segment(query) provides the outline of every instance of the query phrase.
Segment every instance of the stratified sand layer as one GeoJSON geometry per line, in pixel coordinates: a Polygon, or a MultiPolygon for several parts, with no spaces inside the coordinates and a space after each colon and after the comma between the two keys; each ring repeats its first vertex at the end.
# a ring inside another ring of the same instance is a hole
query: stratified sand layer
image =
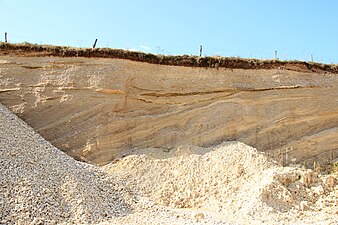
{"type": "Polygon", "coordinates": [[[8,107],[51,143],[73,157],[101,165],[106,164],[123,155],[129,154],[130,149],[140,149],[152,147],[172,149],[181,144],[189,144],[199,146],[209,146],[226,141],[240,141],[267,153],[282,164],[303,163],[310,167],[315,161],[320,164],[326,164],[338,157],[338,74],[322,69],[313,71],[301,64],[283,64],[266,69],[254,66],[243,69],[184,67],[152,64],[119,59],[71,57],[20,57],[21,50],[14,54],[0,55],[0,102],[8,107]]]}

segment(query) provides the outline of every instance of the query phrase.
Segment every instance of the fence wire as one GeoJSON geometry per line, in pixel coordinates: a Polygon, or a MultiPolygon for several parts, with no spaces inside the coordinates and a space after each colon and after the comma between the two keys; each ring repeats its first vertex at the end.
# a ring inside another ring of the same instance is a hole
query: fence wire
{"type": "MultiPolygon", "coordinates": [[[[254,52],[250,51],[243,51],[230,49],[226,49],[226,46],[221,48],[210,47],[207,45],[202,45],[203,47],[202,56],[213,56],[234,57],[247,58],[270,59],[278,58],[280,60],[289,60],[312,61],[316,62],[329,63],[333,64],[337,62],[335,59],[329,57],[325,57],[314,54],[309,51],[294,52],[284,48],[285,49],[266,51],[258,51],[254,52]],[[277,51],[277,56],[275,55],[275,51],[277,51]]],[[[178,44],[169,47],[162,44],[149,44],[145,42],[141,43],[134,43],[112,40],[102,39],[98,38],[96,48],[116,48],[134,51],[140,51],[154,54],[169,55],[194,55],[198,56],[200,53],[200,44],[192,45],[182,45],[178,44]]],[[[7,33],[7,41],[11,43],[19,43],[26,42],[38,44],[44,44],[57,45],[70,46],[84,48],[91,48],[96,38],[91,39],[83,38],[61,38],[53,36],[18,35],[12,36],[7,33]]],[[[5,41],[5,37],[0,39],[1,41],[5,41]]]]}

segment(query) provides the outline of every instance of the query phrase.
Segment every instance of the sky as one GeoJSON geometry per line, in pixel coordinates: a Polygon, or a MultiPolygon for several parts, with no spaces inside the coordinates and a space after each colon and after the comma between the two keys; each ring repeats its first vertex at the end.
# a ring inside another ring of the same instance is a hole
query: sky
{"type": "Polygon", "coordinates": [[[12,43],[27,42],[41,44],[61,45],[79,47],[91,47],[97,37],[97,47],[119,48],[161,54],[177,55],[179,54],[198,55],[202,44],[204,56],[215,56],[215,55],[266,59],[273,58],[276,50],[277,57],[283,60],[301,60],[310,61],[312,56],[314,61],[328,63],[338,63],[338,0],[207,0],[98,0],[0,0],[0,41],[4,41],[4,33],[8,32],[8,41],[12,43]]]}

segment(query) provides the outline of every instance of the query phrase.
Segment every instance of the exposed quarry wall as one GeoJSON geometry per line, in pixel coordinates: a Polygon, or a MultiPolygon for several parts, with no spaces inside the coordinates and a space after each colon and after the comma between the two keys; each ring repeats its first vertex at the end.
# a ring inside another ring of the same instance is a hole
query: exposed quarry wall
{"type": "Polygon", "coordinates": [[[18,57],[18,52],[13,54],[3,51],[0,57],[0,102],[5,105],[22,118],[51,143],[76,158],[99,164],[105,164],[116,158],[141,148],[151,147],[170,148],[183,144],[206,146],[226,141],[238,140],[264,151],[284,164],[299,162],[311,164],[313,160],[325,163],[338,156],[338,76],[333,70],[317,69],[313,72],[303,65],[292,64],[279,67],[246,69],[234,68],[208,68],[159,65],[120,59],[46,56],[34,57],[27,55],[18,57]]]}

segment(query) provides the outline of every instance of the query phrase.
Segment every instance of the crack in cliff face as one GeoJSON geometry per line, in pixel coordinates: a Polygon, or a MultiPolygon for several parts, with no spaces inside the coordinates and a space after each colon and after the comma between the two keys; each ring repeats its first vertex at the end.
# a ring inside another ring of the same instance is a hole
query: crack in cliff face
{"type": "Polygon", "coordinates": [[[300,89],[306,89],[319,88],[319,86],[305,86],[296,85],[292,86],[281,86],[277,87],[263,88],[244,89],[243,90],[243,91],[254,92],[268,91],[279,90],[283,90],[300,89]]]}
{"type": "Polygon", "coordinates": [[[173,93],[159,93],[155,92],[147,93],[142,93],[141,96],[161,97],[171,97],[186,96],[203,95],[214,94],[228,92],[233,92],[233,90],[227,89],[228,90],[223,90],[207,91],[195,92],[181,93],[177,92],[173,93]]]}
{"type": "Polygon", "coordinates": [[[16,91],[21,90],[18,88],[11,88],[9,89],[0,89],[0,93],[2,93],[16,91]]]}
{"type": "Polygon", "coordinates": [[[182,92],[162,93],[154,92],[146,93],[142,93],[141,96],[162,97],[174,97],[185,96],[206,95],[222,93],[230,93],[230,95],[237,93],[244,92],[261,92],[266,91],[281,90],[285,90],[307,88],[318,88],[318,86],[300,86],[296,85],[294,86],[284,86],[265,88],[239,88],[218,90],[210,91],[199,91],[182,93],[182,92]]]}

